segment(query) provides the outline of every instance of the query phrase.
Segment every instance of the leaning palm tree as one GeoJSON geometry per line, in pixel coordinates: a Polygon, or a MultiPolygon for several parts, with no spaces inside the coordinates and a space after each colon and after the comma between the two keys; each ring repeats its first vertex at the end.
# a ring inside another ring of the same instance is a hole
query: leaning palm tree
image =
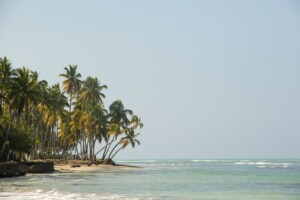
{"type": "Polygon", "coordinates": [[[117,124],[124,127],[130,123],[130,121],[127,116],[129,115],[133,115],[133,114],[132,110],[128,109],[125,109],[125,108],[121,100],[116,100],[111,104],[109,108],[110,122],[113,123],[117,124]]]}
{"type": "Polygon", "coordinates": [[[137,142],[138,145],[140,145],[140,141],[135,138],[140,134],[138,133],[136,134],[134,130],[135,129],[128,129],[128,131],[126,133],[125,137],[122,137],[120,141],[116,146],[116,147],[120,145],[118,144],[121,144],[121,148],[120,146],[119,149],[112,155],[111,155],[113,151],[111,153],[109,157],[111,160],[117,155],[119,151],[126,148],[128,144],[131,144],[132,148],[134,148],[137,142]]]}
{"type": "Polygon", "coordinates": [[[72,108],[72,101],[76,93],[77,92],[79,91],[82,81],[80,80],[81,76],[81,74],[79,73],[77,73],[77,65],[69,65],[69,68],[65,67],[64,70],[65,70],[65,74],[58,75],[66,79],[63,82],[63,91],[67,93],[69,96],[69,111],[71,114],[72,108]]]}
{"type": "MultiPolygon", "coordinates": [[[[128,119],[128,115],[133,115],[133,112],[130,110],[125,108],[121,100],[116,100],[110,105],[109,109],[110,125],[110,132],[108,133],[108,137],[107,144],[103,153],[102,159],[104,160],[106,157],[110,149],[113,142],[116,141],[119,135],[125,132],[126,128],[130,123],[130,120],[128,119]]],[[[112,153],[108,154],[111,155],[111,154],[112,153]]]]}
{"type": "Polygon", "coordinates": [[[136,130],[140,130],[143,128],[143,124],[141,121],[141,117],[140,119],[137,115],[133,115],[131,119],[129,124],[127,124],[127,126],[123,128],[123,130],[125,134],[125,136],[121,138],[119,142],[113,147],[108,157],[108,158],[113,159],[120,150],[125,148],[129,143],[131,144],[133,148],[135,147],[135,143],[139,144],[140,146],[140,142],[136,139],[135,139],[139,134],[140,133],[135,133],[136,130]],[[115,153],[115,151],[119,145],[120,146],[121,145],[117,151],[115,153]]]}

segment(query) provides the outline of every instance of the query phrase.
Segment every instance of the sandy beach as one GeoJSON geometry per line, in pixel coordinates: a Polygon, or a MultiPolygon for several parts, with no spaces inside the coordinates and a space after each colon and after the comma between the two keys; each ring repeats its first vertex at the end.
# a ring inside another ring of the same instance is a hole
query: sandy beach
{"type": "Polygon", "coordinates": [[[74,162],[62,163],[55,163],[54,167],[55,171],[56,172],[63,173],[67,173],[86,172],[97,172],[121,170],[121,169],[128,170],[132,169],[137,168],[136,166],[120,165],[112,165],[98,164],[94,164],[90,165],[86,162],[79,162],[81,161],[76,162],[72,161],[74,162]]]}

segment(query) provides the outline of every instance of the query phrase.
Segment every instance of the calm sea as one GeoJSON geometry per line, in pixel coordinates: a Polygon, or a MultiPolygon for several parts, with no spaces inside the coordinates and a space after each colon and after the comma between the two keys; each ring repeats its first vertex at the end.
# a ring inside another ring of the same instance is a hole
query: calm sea
{"type": "Polygon", "coordinates": [[[32,175],[10,179],[0,179],[0,199],[64,199],[101,199],[105,200],[116,199],[154,199],[152,200],[160,199],[180,199],[184,200],[188,199],[223,200],[257,200],[261,199],[274,200],[300,200],[300,160],[135,160],[121,160],[117,163],[140,166],[142,168],[118,169],[107,169],[98,173],[85,173],[69,174],[71,173],[32,175]]]}

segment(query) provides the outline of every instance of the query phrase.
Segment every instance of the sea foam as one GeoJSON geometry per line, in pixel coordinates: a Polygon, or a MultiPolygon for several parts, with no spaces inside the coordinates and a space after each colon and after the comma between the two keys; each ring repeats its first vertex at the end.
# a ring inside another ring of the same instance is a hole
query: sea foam
{"type": "Polygon", "coordinates": [[[41,190],[37,190],[33,192],[1,192],[0,195],[0,199],[11,200],[25,200],[23,199],[30,200],[41,200],[39,199],[48,200],[75,200],[73,199],[80,200],[92,199],[95,200],[141,200],[141,198],[135,197],[131,197],[114,194],[102,194],[98,195],[94,194],[72,193],[60,192],[53,190],[46,192],[41,190]]]}

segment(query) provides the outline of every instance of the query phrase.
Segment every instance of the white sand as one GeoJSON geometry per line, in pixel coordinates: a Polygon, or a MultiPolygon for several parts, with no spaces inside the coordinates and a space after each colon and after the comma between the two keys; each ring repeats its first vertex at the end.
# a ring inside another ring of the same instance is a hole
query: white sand
{"type": "Polygon", "coordinates": [[[68,172],[72,173],[73,172],[99,172],[104,171],[119,170],[123,169],[126,170],[133,169],[136,167],[130,166],[117,166],[98,164],[100,165],[89,165],[91,166],[85,165],[80,165],[80,167],[71,167],[71,164],[55,164],[55,166],[54,167],[56,172],[68,173],[68,172]]]}

